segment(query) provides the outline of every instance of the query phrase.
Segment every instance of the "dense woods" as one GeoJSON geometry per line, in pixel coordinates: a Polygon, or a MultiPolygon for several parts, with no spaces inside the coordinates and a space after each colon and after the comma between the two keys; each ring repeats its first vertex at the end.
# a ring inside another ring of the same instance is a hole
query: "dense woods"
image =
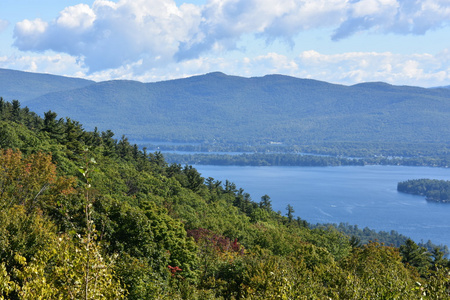
{"type": "Polygon", "coordinates": [[[411,157],[407,158],[399,157],[384,156],[357,158],[338,157],[326,155],[308,154],[272,153],[254,153],[232,154],[225,154],[203,153],[189,154],[167,153],[165,155],[167,162],[176,162],[186,164],[209,165],[271,166],[353,166],[376,165],[394,165],[417,166],[449,167],[450,163],[450,156],[440,157],[411,157]]]}
{"type": "Polygon", "coordinates": [[[343,233],[332,226],[311,227],[302,219],[293,217],[294,207],[288,205],[284,213],[273,211],[269,195],[256,200],[230,181],[221,182],[211,178],[203,178],[193,166],[166,163],[162,153],[149,153],[130,143],[125,135],[116,140],[112,131],[85,131],[79,122],[59,117],[50,110],[41,118],[17,101],[8,102],[0,100],[0,299],[310,299],[448,299],[450,295],[449,261],[438,248],[428,250],[408,239],[399,247],[373,241],[367,242],[343,233]]]}
{"type": "Polygon", "coordinates": [[[414,158],[409,164],[446,166],[450,159],[449,143],[450,139],[449,115],[450,109],[450,90],[442,88],[424,88],[408,86],[395,86],[380,82],[344,86],[315,80],[276,75],[248,78],[217,73],[212,73],[180,79],[148,83],[126,80],[95,82],[80,79],[0,69],[0,89],[7,100],[20,99],[23,104],[38,112],[51,110],[79,121],[91,131],[96,127],[101,131],[112,130],[120,137],[124,134],[131,140],[138,140],[143,143],[155,142],[197,144],[212,151],[228,151],[239,152],[243,148],[257,148],[259,153],[269,151],[280,143],[285,147],[277,147],[284,153],[291,149],[295,151],[336,156],[373,158],[378,156],[381,163],[389,163],[389,157],[414,158]]]}
{"type": "Polygon", "coordinates": [[[417,179],[415,180],[410,180],[398,183],[397,190],[401,192],[417,195],[425,196],[428,201],[447,203],[450,202],[450,181],[441,180],[421,179],[417,179]]]}

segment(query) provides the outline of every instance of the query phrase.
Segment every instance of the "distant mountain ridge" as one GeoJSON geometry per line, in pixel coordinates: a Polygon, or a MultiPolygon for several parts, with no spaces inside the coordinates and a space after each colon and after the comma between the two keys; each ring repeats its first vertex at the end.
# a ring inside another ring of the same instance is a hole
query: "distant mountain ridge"
{"type": "MultiPolygon", "coordinates": [[[[235,143],[267,143],[273,141],[292,144],[345,142],[398,143],[450,143],[450,89],[430,89],[408,86],[397,86],[378,82],[357,84],[352,86],[339,85],[310,79],[302,79],[280,75],[267,75],[263,77],[245,78],[216,72],[187,78],[152,83],[118,80],[101,82],[75,81],[68,88],[42,94],[32,99],[28,98],[23,103],[39,114],[48,110],[56,111],[60,117],[68,117],[80,121],[88,130],[98,126],[99,130],[111,129],[119,136],[125,133],[130,139],[191,142],[216,141],[235,143]]],[[[0,85],[0,93],[12,94],[7,87],[0,85]]],[[[55,80],[63,80],[57,77],[48,78],[50,85],[55,80]]]]}
{"type": "Polygon", "coordinates": [[[9,101],[16,99],[24,103],[39,96],[52,92],[63,91],[79,88],[95,83],[94,81],[83,79],[46,74],[28,72],[5,69],[0,68],[0,96],[9,101]]]}

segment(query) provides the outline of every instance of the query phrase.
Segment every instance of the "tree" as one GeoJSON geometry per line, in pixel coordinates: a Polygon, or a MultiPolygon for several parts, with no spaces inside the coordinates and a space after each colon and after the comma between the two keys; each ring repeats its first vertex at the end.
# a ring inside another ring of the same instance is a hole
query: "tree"
{"type": "Polygon", "coordinates": [[[288,204],[286,208],[287,212],[286,216],[288,217],[289,222],[292,222],[293,218],[293,214],[295,211],[293,207],[289,204],[288,204]]]}
{"type": "Polygon", "coordinates": [[[74,178],[70,177],[57,176],[56,171],[56,165],[52,163],[52,158],[50,155],[39,153],[32,154],[25,158],[23,157],[21,152],[9,149],[0,151],[0,208],[10,207],[14,205],[23,205],[29,214],[38,208],[45,209],[54,207],[58,201],[75,192],[74,187],[74,178]]]}
{"type": "Polygon", "coordinates": [[[272,206],[270,198],[266,193],[265,195],[261,197],[260,208],[262,208],[270,212],[271,210],[272,212],[272,206]]]}
{"type": "Polygon", "coordinates": [[[69,151],[69,157],[73,159],[78,155],[83,152],[82,139],[84,135],[84,132],[79,122],[71,120],[70,118],[66,118],[66,122],[64,132],[64,143],[69,151]]]}
{"type": "Polygon", "coordinates": [[[21,115],[20,102],[17,100],[13,100],[12,103],[11,120],[12,121],[14,121],[20,123],[21,119],[21,115]]]}
{"type": "Polygon", "coordinates": [[[421,275],[425,275],[432,263],[431,254],[423,247],[419,247],[415,242],[410,239],[406,239],[405,245],[400,246],[400,253],[402,256],[402,262],[408,264],[417,268],[421,275]]]}
{"type": "Polygon", "coordinates": [[[47,132],[52,139],[56,139],[57,141],[61,141],[63,134],[63,119],[56,120],[57,116],[56,112],[49,111],[45,113],[44,114],[44,122],[43,131],[47,132]]]}
{"type": "Polygon", "coordinates": [[[6,107],[4,99],[1,96],[0,98],[0,120],[1,120],[5,119],[2,117],[4,117],[3,115],[5,111],[5,105],[6,107]]]}
{"type": "Polygon", "coordinates": [[[80,249],[69,249],[69,253],[75,252],[80,253],[79,257],[75,256],[76,261],[72,262],[74,266],[76,274],[79,276],[78,280],[81,284],[81,289],[73,299],[79,299],[81,298],[85,300],[109,298],[112,297],[106,294],[112,291],[114,297],[122,298],[123,292],[119,284],[115,283],[111,273],[112,268],[106,264],[102,249],[100,245],[97,241],[98,237],[93,218],[94,209],[93,211],[94,198],[91,192],[92,184],[92,177],[91,173],[99,171],[92,166],[96,164],[94,157],[89,159],[87,150],[85,150],[85,165],[78,170],[82,175],[85,181],[83,188],[84,192],[84,201],[85,229],[84,236],[79,235],[80,249]]]}
{"type": "Polygon", "coordinates": [[[0,148],[11,148],[15,149],[20,147],[22,144],[12,123],[10,122],[0,121],[0,148]]]}
{"type": "Polygon", "coordinates": [[[422,295],[420,290],[415,288],[419,282],[415,272],[405,266],[401,261],[402,259],[397,248],[384,246],[378,243],[370,243],[361,247],[354,248],[350,255],[339,262],[340,267],[344,270],[340,276],[336,274],[333,277],[332,289],[339,295],[338,299],[420,299],[422,295]]]}
{"type": "Polygon", "coordinates": [[[198,171],[190,165],[186,165],[183,170],[183,173],[186,177],[187,181],[185,185],[184,186],[189,189],[195,192],[197,192],[203,184],[204,183],[204,179],[198,171]]]}

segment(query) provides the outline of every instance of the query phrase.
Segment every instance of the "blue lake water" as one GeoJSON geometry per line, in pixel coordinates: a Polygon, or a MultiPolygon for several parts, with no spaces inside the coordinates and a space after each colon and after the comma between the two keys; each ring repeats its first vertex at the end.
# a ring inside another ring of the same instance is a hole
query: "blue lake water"
{"type": "Polygon", "coordinates": [[[255,202],[259,202],[261,197],[266,194],[271,197],[273,209],[285,215],[287,204],[291,204],[295,210],[295,215],[311,223],[336,223],[345,222],[362,228],[367,227],[377,230],[389,231],[393,230],[410,237],[417,242],[430,240],[436,244],[445,244],[450,246],[450,204],[434,203],[426,201],[424,197],[405,194],[397,192],[397,183],[401,181],[424,178],[446,180],[450,180],[450,169],[440,168],[394,166],[334,167],[272,167],[211,166],[197,165],[195,167],[205,178],[210,177],[223,181],[228,180],[235,183],[238,188],[242,188],[249,194],[255,202]]]}

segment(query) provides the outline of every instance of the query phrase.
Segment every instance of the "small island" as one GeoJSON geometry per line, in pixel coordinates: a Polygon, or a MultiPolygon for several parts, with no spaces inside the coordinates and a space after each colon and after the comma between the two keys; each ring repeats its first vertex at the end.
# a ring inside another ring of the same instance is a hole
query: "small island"
{"type": "Polygon", "coordinates": [[[413,180],[408,180],[403,182],[399,182],[396,189],[400,192],[417,195],[425,196],[426,200],[435,202],[446,203],[450,203],[450,181],[443,180],[423,179],[417,179],[413,180]]]}

